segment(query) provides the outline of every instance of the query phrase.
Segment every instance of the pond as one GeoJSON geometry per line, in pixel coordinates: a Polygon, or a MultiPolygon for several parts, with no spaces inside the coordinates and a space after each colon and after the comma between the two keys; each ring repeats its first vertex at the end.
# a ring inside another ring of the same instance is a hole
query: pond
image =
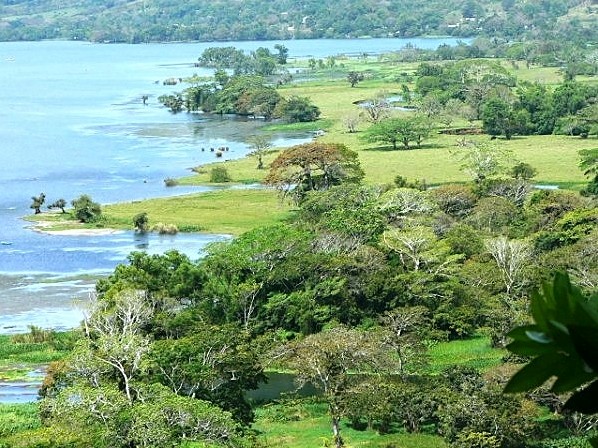
{"type": "MultiPolygon", "coordinates": [[[[257,403],[270,401],[278,399],[287,394],[296,394],[300,396],[311,396],[319,393],[313,386],[307,385],[299,390],[294,380],[295,375],[287,373],[269,372],[267,383],[261,383],[256,390],[247,392],[247,397],[252,401],[257,403]]],[[[38,398],[38,391],[41,384],[41,378],[36,370],[32,373],[32,381],[28,382],[0,382],[0,403],[27,403],[36,401],[38,398]]]]}

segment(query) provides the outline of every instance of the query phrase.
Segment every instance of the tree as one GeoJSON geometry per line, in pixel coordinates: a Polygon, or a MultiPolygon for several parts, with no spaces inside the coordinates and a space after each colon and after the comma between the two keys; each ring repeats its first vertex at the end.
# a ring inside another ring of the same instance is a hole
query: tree
{"type": "Polygon", "coordinates": [[[263,157],[268,151],[272,146],[268,138],[262,135],[255,135],[248,138],[249,143],[252,150],[250,155],[254,156],[258,159],[258,163],[256,168],[259,170],[264,169],[263,157]]]}
{"type": "Polygon", "coordinates": [[[451,98],[445,103],[440,112],[438,116],[437,120],[447,127],[448,127],[452,124],[456,117],[462,115],[462,110],[465,106],[465,103],[457,99],[451,98]]]}
{"type": "Polygon", "coordinates": [[[528,83],[524,82],[519,85],[517,89],[517,93],[519,102],[519,107],[526,110],[530,115],[530,131],[535,134],[551,134],[554,129],[556,121],[556,117],[552,103],[551,95],[546,86],[539,83],[528,83]]]}
{"type": "Polygon", "coordinates": [[[498,146],[485,143],[475,142],[467,142],[463,149],[454,153],[462,161],[461,168],[472,176],[474,180],[477,184],[481,184],[485,180],[492,176],[497,174],[502,170],[510,156],[510,152],[502,146],[498,146]]]}
{"type": "Polygon", "coordinates": [[[145,356],[149,351],[149,339],[143,335],[142,326],[148,323],[154,311],[148,303],[143,293],[124,293],[115,297],[112,303],[102,300],[97,300],[91,304],[91,308],[83,322],[87,338],[82,341],[82,364],[79,368],[75,362],[75,369],[88,369],[89,365],[85,359],[85,355],[91,355],[90,359],[98,362],[96,369],[103,370],[102,365],[114,371],[129,403],[133,402],[134,398],[133,383],[134,378],[141,373],[144,368],[142,362],[145,356]]]}
{"type": "Polygon", "coordinates": [[[251,340],[249,332],[244,331],[237,325],[232,325],[207,325],[197,326],[191,334],[175,339],[165,339],[157,341],[153,344],[150,354],[151,362],[149,377],[160,382],[178,395],[208,401],[231,413],[234,419],[244,424],[249,424],[253,419],[253,412],[245,391],[257,389],[258,383],[266,380],[258,355],[256,344],[251,340]]]}
{"type": "Polygon", "coordinates": [[[291,98],[281,100],[277,105],[273,115],[290,123],[301,122],[308,122],[317,120],[320,114],[319,108],[311,103],[310,99],[305,97],[292,96],[291,98]]]}
{"type": "Polygon", "coordinates": [[[354,71],[350,71],[347,76],[347,79],[351,86],[352,87],[354,87],[360,82],[364,79],[364,77],[363,73],[358,72],[354,71]]]}
{"type": "Polygon", "coordinates": [[[379,92],[375,97],[367,100],[361,104],[365,117],[366,115],[367,120],[373,122],[371,123],[376,123],[385,118],[388,117],[390,109],[390,105],[386,99],[386,92],[379,92]]]}
{"type": "Polygon", "coordinates": [[[435,93],[430,93],[425,96],[421,98],[417,101],[417,108],[418,112],[428,118],[439,115],[443,110],[443,105],[441,99],[439,95],[435,93]]]}
{"type": "Polygon", "coordinates": [[[380,197],[378,204],[378,208],[382,214],[386,217],[389,222],[396,222],[408,216],[425,215],[431,213],[434,209],[434,204],[430,202],[427,194],[414,188],[399,187],[385,192],[380,197]]]}
{"type": "Polygon", "coordinates": [[[471,188],[463,185],[451,184],[446,184],[432,190],[431,195],[441,210],[450,216],[457,217],[462,217],[470,213],[471,209],[475,206],[477,199],[471,188]]]}
{"type": "MultiPolygon", "coordinates": [[[[158,255],[152,255],[142,252],[133,252],[128,255],[126,264],[118,265],[110,276],[100,279],[96,284],[96,291],[102,300],[111,301],[124,290],[133,290],[144,291],[158,313],[161,312],[183,307],[183,304],[193,300],[204,280],[204,275],[198,266],[191,262],[187,256],[176,251],[169,251],[164,254],[158,255]]],[[[176,329],[172,335],[179,334],[180,329],[176,329]]]]}
{"type": "Polygon", "coordinates": [[[343,124],[346,128],[347,132],[352,133],[358,132],[357,131],[357,126],[359,125],[360,119],[359,115],[357,114],[346,115],[342,120],[343,124]]]}
{"type": "Polygon", "coordinates": [[[497,136],[503,134],[507,140],[511,139],[514,134],[521,133],[525,133],[529,118],[527,112],[523,110],[515,110],[511,104],[499,98],[492,98],[484,104],[481,116],[483,123],[483,128],[486,133],[493,136],[497,136]]]}
{"type": "Polygon", "coordinates": [[[67,204],[65,199],[64,201],[62,198],[57,200],[48,206],[49,209],[58,208],[61,210],[61,213],[65,213],[65,208],[67,204]]]}
{"type": "Polygon", "coordinates": [[[242,50],[237,49],[231,46],[229,47],[210,47],[205,49],[198,60],[201,66],[217,68],[233,68],[237,67],[245,61],[247,57],[242,50]]]}
{"type": "Polygon", "coordinates": [[[276,187],[284,194],[292,193],[296,201],[300,202],[307,191],[318,190],[324,190],[344,182],[357,182],[361,180],[364,174],[360,166],[357,153],[348,149],[344,144],[312,142],[292,147],[281,152],[271,164],[270,171],[264,180],[266,184],[276,187]]]}
{"type": "MultiPolygon", "coordinates": [[[[383,236],[383,241],[386,246],[398,254],[400,262],[405,269],[416,272],[422,269],[431,271],[436,268],[438,264],[442,265],[447,254],[444,247],[438,245],[438,241],[431,228],[420,225],[402,229],[392,229],[385,232],[383,236]]],[[[457,260],[453,256],[451,261],[457,260]]]]}
{"type": "Polygon", "coordinates": [[[41,208],[45,201],[45,193],[41,192],[39,196],[33,196],[31,197],[32,201],[32,203],[30,206],[30,208],[34,209],[35,214],[40,214],[41,212],[41,208]]]}
{"type": "Polygon", "coordinates": [[[510,175],[515,179],[519,180],[528,181],[537,175],[537,170],[532,166],[528,163],[524,162],[520,162],[513,166],[510,171],[510,175]]]}
{"type": "Polygon", "coordinates": [[[71,203],[74,208],[74,216],[80,221],[84,223],[94,222],[94,221],[98,220],[101,215],[101,206],[97,203],[92,200],[90,196],[85,194],[74,200],[71,203]]]}
{"type": "Polygon", "coordinates": [[[149,225],[149,220],[148,216],[146,212],[141,212],[133,217],[133,225],[135,230],[141,233],[145,233],[148,231],[149,225]]]}
{"type": "Polygon", "coordinates": [[[162,95],[158,97],[158,101],[170,110],[174,114],[181,112],[183,109],[185,102],[181,94],[177,93],[178,94],[162,95]]]}
{"type": "MultiPolygon", "coordinates": [[[[326,191],[312,192],[308,193],[299,210],[299,219],[325,234],[331,232],[339,236],[345,236],[356,242],[372,242],[376,241],[384,229],[387,221],[379,206],[380,188],[353,184],[345,184],[330,188],[326,191]]],[[[322,234],[321,241],[326,237],[322,234]]],[[[339,238],[339,243],[343,240],[339,238]]]]}
{"type": "Polygon", "coordinates": [[[426,315],[427,308],[421,307],[415,307],[397,308],[385,314],[381,320],[387,333],[386,340],[387,345],[396,351],[398,362],[398,373],[402,376],[406,376],[407,372],[415,371],[414,366],[419,367],[423,367],[427,361],[425,344],[423,342],[424,338],[421,336],[429,325],[426,315]]]}
{"type": "Polygon", "coordinates": [[[583,191],[584,194],[598,196],[598,148],[588,149],[580,150],[579,154],[581,158],[579,165],[584,171],[584,175],[593,177],[583,191]]]}
{"type": "Polygon", "coordinates": [[[580,122],[586,131],[585,130],[585,134],[582,134],[582,137],[590,135],[598,135],[598,104],[591,104],[578,111],[575,116],[578,122],[580,122]]]}
{"type": "Polygon", "coordinates": [[[366,130],[362,138],[367,141],[376,142],[390,143],[395,151],[397,148],[397,143],[401,143],[404,149],[410,149],[410,143],[415,142],[419,147],[423,139],[430,135],[430,127],[427,121],[419,117],[407,118],[396,117],[384,120],[375,123],[366,130]]]}
{"type": "Polygon", "coordinates": [[[509,240],[503,236],[498,238],[490,240],[486,242],[486,247],[488,251],[494,259],[501,274],[507,295],[511,294],[513,288],[522,280],[524,268],[526,267],[531,256],[531,248],[529,244],[523,241],[513,240],[509,240]]]}
{"type": "Polygon", "coordinates": [[[585,149],[579,151],[580,158],[580,162],[579,164],[580,168],[584,170],[584,175],[589,176],[594,176],[598,175],[598,148],[593,148],[591,149],[585,149]]]}
{"type": "Polygon", "coordinates": [[[323,396],[327,403],[329,416],[331,420],[333,438],[335,446],[339,448],[345,446],[340,431],[340,420],[346,413],[346,406],[344,402],[349,395],[350,388],[363,377],[368,375],[349,375],[353,373],[371,374],[387,371],[393,364],[389,356],[389,351],[375,334],[351,329],[341,326],[308,336],[301,340],[293,342],[285,346],[275,354],[275,359],[279,360],[298,374],[296,380],[299,385],[310,383],[322,391],[323,396]]]}
{"type": "Polygon", "coordinates": [[[278,64],[283,65],[287,63],[287,59],[288,57],[289,51],[287,47],[281,44],[275,44],[274,47],[278,52],[276,56],[278,64]]]}

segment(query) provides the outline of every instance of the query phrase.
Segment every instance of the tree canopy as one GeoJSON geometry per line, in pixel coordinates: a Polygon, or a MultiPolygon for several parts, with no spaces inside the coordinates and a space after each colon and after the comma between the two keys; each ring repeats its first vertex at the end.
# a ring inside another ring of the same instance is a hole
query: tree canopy
{"type": "Polygon", "coordinates": [[[308,191],[321,190],[326,190],[343,182],[357,182],[362,179],[364,174],[359,164],[357,153],[348,149],[344,144],[312,142],[292,147],[281,152],[275,160],[270,164],[270,171],[265,179],[266,183],[275,187],[285,194],[292,193],[296,201],[300,201],[308,191]]]}
{"type": "Polygon", "coordinates": [[[585,3],[581,0],[546,0],[534,2],[478,0],[465,1],[461,0],[412,0],[408,2],[381,4],[372,0],[362,1],[348,0],[332,3],[328,1],[300,5],[290,0],[271,2],[261,0],[252,2],[238,1],[231,3],[220,0],[207,3],[199,0],[188,1],[183,4],[167,0],[146,0],[141,8],[133,2],[101,0],[69,0],[60,4],[61,9],[68,10],[70,14],[55,14],[57,7],[55,2],[48,0],[37,2],[13,1],[3,2],[2,11],[7,20],[0,31],[0,40],[67,39],[135,43],[169,41],[219,41],[309,38],[338,38],[367,36],[384,37],[388,36],[407,37],[427,35],[478,36],[505,37],[511,40],[522,35],[533,36],[540,30],[551,30],[554,35],[596,40],[595,20],[589,14],[586,20],[579,20],[579,11],[585,3]]]}

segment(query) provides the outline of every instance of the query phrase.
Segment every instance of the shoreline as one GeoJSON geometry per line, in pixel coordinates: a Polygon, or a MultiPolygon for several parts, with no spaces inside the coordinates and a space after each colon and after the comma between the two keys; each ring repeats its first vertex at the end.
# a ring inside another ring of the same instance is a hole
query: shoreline
{"type": "Polygon", "coordinates": [[[54,230],[32,229],[37,232],[52,235],[75,236],[100,236],[116,234],[124,233],[127,231],[116,229],[107,228],[105,229],[74,229],[54,230]]]}
{"type": "Polygon", "coordinates": [[[71,228],[67,229],[53,230],[52,227],[56,225],[56,222],[50,221],[36,221],[31,225],[26,227],[35,232],[50,235],[73,236],[102,236],[123,233],[127,232],[125,230],[113,228],[99,228],[95,229],[87,228],[71,228]]]}

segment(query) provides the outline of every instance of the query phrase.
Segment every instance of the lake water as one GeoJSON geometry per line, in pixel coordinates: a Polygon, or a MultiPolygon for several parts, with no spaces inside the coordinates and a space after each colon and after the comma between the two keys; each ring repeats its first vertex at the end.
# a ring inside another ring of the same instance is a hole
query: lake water
{"type": "MultiPolygon", "coordinates": [[[[157,103],[158,95],[180,90],[181,86],[162,86],[162,79],[210,73],[193,65],[204,49],[210,46],[234,46],[247,50],[283,44],[289,48],[290,57],[323,57],[340,54],[381,53],[399,49],[409,43],[421,48],[435,48],[442,43],[455,44],[456,39],[369,39],[272,42],[187,43],[136,45],[105,45],[62,41],[0,43],[0,278],[0,333],[23,332],[29,323],[48,328],[72,328],[82,316],[76,303],[86,300],[93,287],[93,276],[108,274],[133,250],[144,250],[156,254],[175,247],[195,259],[199,258],[205,245],[227,236],[198,234],[167,237],[151,235],[142,240],[132,232],[90,237],[46,235],[31,231],[21,218],[31,213],[31,197],[44,191],[47,204],[59,198],[69,200],[88,193],[98,202],[107,203],[203,191],[207,188],[166,188],[163,179],[187,174],[189,168],[214,160],[214,154],[200,148],[229,146],[228,158],[242,157],[248,152],[247,137],[258,132],[260,121],[212,117],[199,114],[170,114],[157,103]],[[143,95],[150,97],[146,106],[140,101],[143,95]]],[[[284,146],[306,141],[307,135],[276,135],[275,145],[284,146]]]]}

